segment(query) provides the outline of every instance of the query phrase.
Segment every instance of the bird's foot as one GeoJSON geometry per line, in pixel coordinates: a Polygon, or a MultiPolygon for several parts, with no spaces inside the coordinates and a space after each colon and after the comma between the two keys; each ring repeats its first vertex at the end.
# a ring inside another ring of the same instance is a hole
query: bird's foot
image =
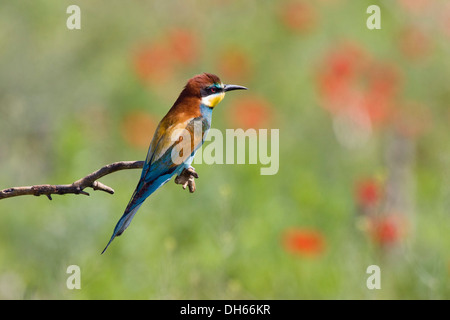
{"type": "Polygon", "coordinates": [[[189,187],[189,191],[192,193],[196,190],[195,183],[194,179],[199,177],[197,173],[195,172],[195,168],[191,167],[188,168],[183,170],[180,174],[180,175],[176,176],[175,180],[174,180],[176,184],[181,184],[184,190],[187,187],[189,187]]]}

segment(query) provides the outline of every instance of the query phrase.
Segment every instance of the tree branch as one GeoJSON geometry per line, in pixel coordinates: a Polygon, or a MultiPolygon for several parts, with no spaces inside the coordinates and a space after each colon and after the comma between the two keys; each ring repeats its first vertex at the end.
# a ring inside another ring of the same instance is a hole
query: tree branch
{"type": "Polygon", "coordinates": [[[89,196],[89,193],[85,192],[84,189],[89,187],[95,190],[100,190],[111,194],[115,193],[113,189],[96,180],[104,176],[117,171],[127,169],[136,169],[143,168],[144,161],[122,161],[109,164],[90,174],[70,184],[62,185],[41,185],[7,188],[9,189],[0,190],[0,200],[6,198],[25,195],[32,195],[36,196],[45,195],[52,201],[51,194],[81,194],[89,196]]]}

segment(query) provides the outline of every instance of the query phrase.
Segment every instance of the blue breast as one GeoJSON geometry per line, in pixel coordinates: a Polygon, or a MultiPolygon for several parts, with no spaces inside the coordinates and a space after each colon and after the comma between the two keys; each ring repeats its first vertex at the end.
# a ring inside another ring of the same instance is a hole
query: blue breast
{"type": "Polygon", "coordinates": [[[206,129],[209,129],[211,125],[212,118],[212,114],[213,108],[211,108],[203,104],[200,104],[200,110],[204,121],[205,119],[208,125],[208,128],[206,129]]]}

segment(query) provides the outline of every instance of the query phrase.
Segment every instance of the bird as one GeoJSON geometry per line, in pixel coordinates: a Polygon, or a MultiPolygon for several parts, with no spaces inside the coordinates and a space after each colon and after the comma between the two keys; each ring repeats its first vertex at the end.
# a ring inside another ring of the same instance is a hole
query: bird
{"type": "Polygon", "coordinates": [[[218,76],[210,73],[203,73],[194,76],[189,80],[168,112],[158,124],[150,144],[139,181],[123,214],[115,226],[113,233],[102,254],[106,251],[113,240],[124,232],[145,200],[152,194],[176,175],[175,182],[182,185],[184,190],[188,185],[190,192],[195,192],[195,185],[194,178],[199,178],[191,164],[196,152],[201,146],[205,140],[211,125],[213,109],[224,99],[226,92],[237,90],[248,90],[243,86],[237,85],[223,84],[218,76]]]}

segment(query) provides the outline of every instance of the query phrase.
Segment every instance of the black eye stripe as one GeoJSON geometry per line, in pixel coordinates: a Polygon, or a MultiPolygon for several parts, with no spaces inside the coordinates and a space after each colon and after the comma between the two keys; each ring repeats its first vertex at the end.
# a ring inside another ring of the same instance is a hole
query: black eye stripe
{"type": "Polygon", "coordinates": [[[207,96],[213,94],[219,93],[224,91],[224,89],[215,85],[211,85],[211,86],[201,89],[201,93],[202,97],[207,96]]]}

